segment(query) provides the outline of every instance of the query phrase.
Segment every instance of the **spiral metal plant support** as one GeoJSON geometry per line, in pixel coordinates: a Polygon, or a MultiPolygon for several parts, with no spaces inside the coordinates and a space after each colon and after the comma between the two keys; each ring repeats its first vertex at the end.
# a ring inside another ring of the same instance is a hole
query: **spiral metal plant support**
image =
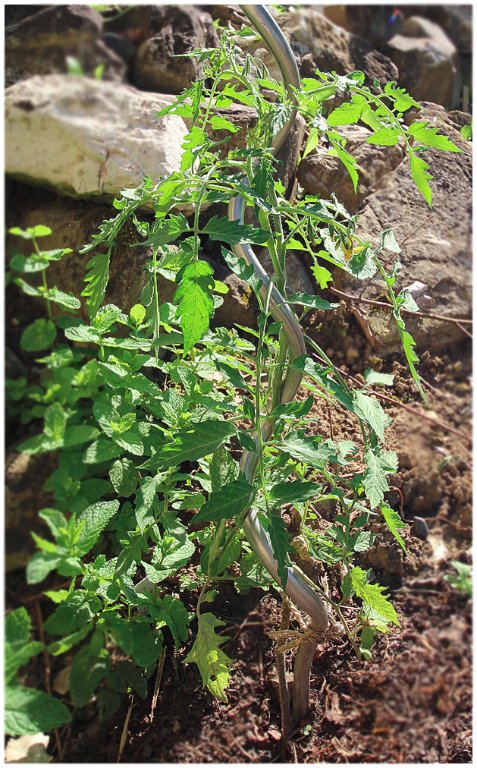
{"type": "MultiPolygon", "coordinates": [[[[304,716],[309,706],[309,676],[318,635],[328,628],[328,612],[321,598],[305,579],[304,575],[298,567],[294,565],[289,567],[285,593],[296,606],[310,617],[311,638],[300,643],[295,664],[295,677],[293,707],[295,720],[304,716]]],[[[247,244],[239,244],[232,247],[235,254],[253,267],[254,272],[261,282],[261,297],[269,302],[269,308],[275,320],[281,322],[287,345],[289,363],[305,353],[304,337],[299,322],[269,275],[264,270],[252,248],[247,244]]],[[[294,105],[295,101],[291,86],[299,89],[300,79],[294,55],[278,24],[264,6],[242,6],[241,8],[262,38],[278,64],[289,96],[294,105]]],[[[250,509],[244,523],[244,529],[248,540],[259,560],[279,584],[280,580],[269,536],[261,524],[256,510],[250,509]]],[[[287,403],[294,399],[302,378],[300,371],[289,368],[282,383],[280,398],[281,403],[287,403]]],[[[255,474],[259,459],[257,452],[243,451],[240,467],[247,480],[251,481],[255,474]]],[[[273,149],[275,153],[281,147],[295,120],[296,112],[294,107],[287,122],[273,138],[273,149]]],[[[229,204],[228,216],[230,220],[244,221],[245,201],[237,196],[229,204]]],[[[262,441],[266,442],[270,437],[273,427],[272,419],[267,419],[262,426],[262,441]]]]}

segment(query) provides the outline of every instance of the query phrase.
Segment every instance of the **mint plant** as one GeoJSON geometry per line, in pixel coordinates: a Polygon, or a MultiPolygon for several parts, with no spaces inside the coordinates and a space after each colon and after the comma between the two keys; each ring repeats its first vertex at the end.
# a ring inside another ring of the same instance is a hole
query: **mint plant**
{"type": "MultiPolygon", "coordinates": [[[[403,122],[406,111],[420,106],[397,84],[365,86],[362,72],[345,77],[318,72],[292,92],[271,77],[263,63],[244,53],[232,33],[224,30],[219,48],[192,53],[200,58],[204,75],[159,114],[175,113],[189,121],[180,170],[161,180],[147,179],[115,200],[116,216],[104,222],[83,251],[91,254],[83,294],[89,320],[79,318],[79,300],[48,285],[48,265],[68,251],[40,251],[37,238],[50,233],[44,226],[10,232],[33,243],[33,254],[10,259],[12,279],[24,292],[46,300],[49,318],[35,321],[22,333],[22,349],[44,367],[39,385],[23,387],[14,407],[26,411],[37,432],[18,447],[25,453],[56,452],[58,465],[46,483],[55,505],[39,513],[51,532],[48,540],[33,533],[38,550],[27,567],[27,581],[35,585],[59,575],[62,583],[45,593],[54,606],[44,626],[49,639],[48,652],[55,657],[74,651],[68,692],[73,707],[84,707],[93,697],[104,718],[116,711],[126,690],[146,698],[149,682],[168,645],[182,651],[184,663],[197,665],[204,687],[224,702],[233,664],[213,602],[222,582],[231,580],[237,591],[286,587],[290,565],[310,559],[321,566],[318,582],[307,579],[361,660],[370,658],[374,636],[400,623],[385,589],[361,563],[382,530],[389,530],[404,551],[403,520],[386,502],[389,476],[397,470],[397,454],[386,449],[386,428],[391,420],[371,392],[378,379],[369,374],[363,387],[353,391],[317,342],[307,337],[309,352],[291,359],[281,324],[272,317],[271,298],[275,286],[291,311],[332,310],[334,306],[323,295],[287,294],[286,256],[291,249],[309,254],[318,291],[326,290],[337,268],[365,281],[379,272],[385,283],[412,376],[422,396],[414,344],[400,312],[415,309],[411,295],[398,288],[400,248],[390,228],[383,232],[377,249],[357,234],[357,221],[338,200],[300,194],[293,203],[286,199],[272,148],[273,139],[297,108],[310,125],[305,154],[322,142],[343,162],[356,188],[359,171],[339,128],[359,121],[373,129],[368,143],[383,146],[402,143],[408,154],[412,176],[430,206],[432,199],[425,149],[432,148],[456,152],[458,148],[423,121],[403,122]],[[121,230],[131,223],[136,230],[138,246],[150,248],[146,285],[139,302],[128,311],[105,302],[112,249],[121,230]],[[259,305],[257,327],[213,328],[214,311],[221,304],[228,287],[216,279],[205,246],[220,253],[232,271],[250,284],[259,305]],[[315,397],[355,415],[361,443],[326,438],[310,413],[315,397]],[[251,507],[271,539],[279,584],[264,569],[243,532],[251,507]],[[248,132],[246,147],[228,149],[228,140],[238,129],[220,111],[236,102],[255,108],[258,121],[248,132]],[[246,245],[266,245],[275,273],[264,295],[262,278],[233,248],[246,245]],[[207,217],[205,206],[226,204],[241,198],[253,223],[244,223],[216,213],[207,217]],[[292,402],[281,402],[282,382],[293,373],[303,377],[304,396],[292,402]],[[300,534],[292,540],[280,512],[286,506],[300,516],[300,534]],[[242,449],[256,456],[257,476],[246,477],[238,459],[242,449]],[[159,303],[159,279],[175,281],[173,302],[159,303]],[[318,514],[324,504],[334,510],[330,521],[318,514]],[[37,273],[42,284],[33,284],[26,278],[37,273]],[[192,218],[181,211],[193,204],[192,218]],[[141,213],[146,202],[154,216],[141,213]]],[[[282,650],[300,645],[305,636],[297,632],[290,646],[280,640],[282,650]]]]}

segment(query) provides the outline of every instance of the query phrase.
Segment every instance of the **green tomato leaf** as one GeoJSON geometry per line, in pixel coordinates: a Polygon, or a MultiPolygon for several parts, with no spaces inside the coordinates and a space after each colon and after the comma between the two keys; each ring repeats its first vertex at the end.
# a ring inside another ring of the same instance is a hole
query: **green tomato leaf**
{"type": "Polygon", "coordinates": [[[368,580],[368,573],[359,567],[355,567],[350,570],[349,575],[350,586],[352,592],[374,611],[389,621],[399,626],[399,623],[395,609],[384,594],[386,588],[376,584],[370,584],[368,580]]]}
{"type": "Polygon", "coordinates": [[[457,146],[446,136],[437,133],[438,129],[436,128],[429,128],[427,122],[421,121],[415,121],[408,127],[408,133],[414,137],[415,141],[428,147],[451,152],[459,153],[462,150],[457,146]]]}
{"type": "Polygon", "coordinates": [[[413,179],[417,187],[430,207],[432,207],[432,191],[428,182],[433,178],[429,172],[429,165],[417,154],[413,151],[409,149],[409,158],[411,173],[413,179]]]}
{"type": "Polygon", "coordinates": [[[214,452],[223,443],[236,432],[235,426],[224,421],[212,420],[206,420],[194,424],[188,430],[176,432],[172,441],[163,446],[139,468],[146,468],[169,467],[178,466],[186,461],[195,461],[214,452]]]}
{"type": "Polygon", "coordinates": [[[381,504],[381,512],[388,528],[400,545],[404,552],[406,552],[406,548],[403,540],[399,532],[399,529],[407,528],[406,524],[397,512],[385,504],[381,504]]]}
{"type": "Polygon", "coordinates": [[[94,317],[104,299],[105,294],[109,279],[110,253],[108,252],[94,255],[86,264],[87,272],[85,278],[85,287],[82,292],[82,296],[86,297],[86,305],[88,312],[90,318],[94,317]]]}
{"type": "Polygon", "coordinates": [[[232,661],[219,647],[230,638],[217,635],[214,629],[225,625],[222,621],[216,618],[211,612],[199,614],[197,636],[190,652],[185,659],[185,663],[194,663],[198,666],[203,683],[215,697],[226,703],[227,701],[225,690],[228,685],[230,676],[229,669],[232,661]]]}
{"type": "Polygon", "coordinates": [[[215,491],[210,495],[208,500],[194,517],[194,522],[209,520],[216,522],[223,520],[232,519],[251,506],[254,497],[257,490],[243,479],[237,479],[215,491]]]}
{"type": "Polygon", "coordinates": [[[180,270],[177,277],[178,287],[174,296],[174,302],[178,307],[178,315],[184,338],[184,352],[186,353],[202,338],[209,328],[210,319],[214,313],[213,286],[214,288],[213,269],[206,261],[198,260],[180,270]]]}

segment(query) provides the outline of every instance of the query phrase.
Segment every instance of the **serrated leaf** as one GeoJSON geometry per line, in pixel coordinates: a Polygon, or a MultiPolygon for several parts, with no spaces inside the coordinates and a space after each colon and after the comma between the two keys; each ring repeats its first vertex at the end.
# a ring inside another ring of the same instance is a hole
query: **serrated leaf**
{"type": "Polygon", "coordinates": [[[381,504],[381,513],[385,521],[388,528],[400,545],[404,552],[406,552],[406,548],[403,540],[399,532],[399,529],[403,529],[407,527],[405,522],[401,518],[398,512],[397,512],[385,504],[381,504]]]}
{"type": "Polygon", "coordinates": [[[85,280],[86,285],[81,294],[82,296],[86,297],[86,305],[89,318],[93,318],[104,299],[104,298],[109,279],[110,253],[104,253],[96,254],[87,262],[86,266],[87,270],[85,280]]]}
{"type": "Polygon", "coordinates": [[[174,296],[174,303],[179,307],[177,312],[184,337],[184,352],[187,353],[204,335],[208,331],[210,320],[214,313],[213,288],[214,288],[213,269],[206,261],[198,260],[181,269],[177,277],[178,287],[174,296]]]}
{"type": "Polygon", "coordinates": [[[287,530],[284,522],[280,515],[272,513],[267,519],[268,525],[268,531],[270,538],[274,558],[277,564],[278,574],[282,588],[285,589],[288,578],[288,569],[292,564],[289,555],[293,550],[290,544],[287,530]]]}
{"type": "Polygon", "coordinates": [[[79,534],[76,540],[76,544],[81,555],[87,554],[97,541],[100,534],[117,512],[119,508],[119,501],[115,500],[114,501],[96,502],[85,509],[77,519],[77,525],[79,530],[79,534]]]}
{"type": "Polygon", "coordinates": [[[212,420],[206,420],[193,425],[189,429],[176,432],[173,441],[163,446],[147,461],[140,468],[179,466],[184,461],[193,461],[213,453],[217,448],[236,432],[235,426],[224,421],[212,420]]]}
{"type": "Polygon", "coordinates": [[[294,435],[290,435],[282,441],[280,448],[284,451],[288,453],[294,458],[311,466],[318,469],[322,469],[324,464],[328,461],[335,455],[335,451],[325,444],[317,442],[316,438],[306,437],[299,437],[294,435]]]}
{"type": "Polygon", "coordinates": [[[305,307],[308,307],[319,310],[328,310],[338,307],[336,303],[333,304],[323,299],[319,296],[301,293],[295,293],[288,298],[288,302],[292,304],[299,304],[305,307]]]}
{"type": "Polygon", "coordinates": [[[404,88],[398,88],[394,82],[391,82],[386,84],[384,89],[386,94],[387,94],[393,98],[395,102],[394,107],[397,112],[403,113],[413,107],[421,109],[420,104],[413,99],[406,91],[404,88]]]}
{"type": "Polygon", "coordinates": [[[232,133],[238,132],[241,129],[235,125],[229,120],[221,116],[215,115],[210,118],[210,124],[213,130],[226,130],[232,133]]]}
{"type": "Polygon", "coordinates": [[[153,506],[158,490],[164,481],[164,474],[159,473],[152,477],[147,477],[140,481],[140,486],[135,497],[135,513],[140,533],[144,534],[147,526],[154,522],[153,506]]]}
{"type": "Polygon", "coordinates": [[[188,626],[190,622],[190,617],[182,601],[170,595],[166,595],[163,599],[158,599],[156,604],[150,606],[150,612],[156,623],[156,628],[160,629],[161,627],[166,626],[170,629],[176,648],[187,641],[188,633],[188,626]]]}
{"type": "Polygon", "coordinates": [[[211,240],[215,240],[220,242],[224,241],[231,245],[242,243],[249,243],[264,244],[270,236],[270,233],[264,230],[255,228],[253,226],[242,224],[238,221],[234,220],[230,220],[226,217],[221,217],[214,215],[207,223],[202,231],[207,234],[211,240]]]}
{"type": "Polygon", "coordinates": [[[367,143],[380,146],[393,146],[397,144],[401,135],[401,131],[397,128],[381,128],[366,139],[367,143]]]}
{"type": "Polygon", "coordinates": [[[338,107],[328,115],[327,120],[328,125],[333,126],[350,125],[358,122],[364,109],[367,108],[367,104],[366,99],[358,94],[354,94],[350,102],[347,102],[338,107]]]}
{"type": "Polygon", "coordinates": [[[114,640],[124,653],[132,658],[140,666],[146,668],[155,663],[161,654],[163,646],[162,639],[162,633],[158,631],[148,622],[126,620],[118,617],[108,620],[107,628],[114,640]]]}
{"type": "Polygon", "coordinates": [[[126,498],[132,495],[136,489],[138,481],[138,474],[135,465],[130,459],[123,457],[113,463],[109,471],[109,477],[112,485],[117,495],[126,498]]]}
{"type": "Polygon", "coordinates": [[[380,440],[384,441],[384,429],[391,423],[391,419],[386,413],[378,401],[372,397],[361,392],[355,392],[353,395],[354,409],[355,413],[368,424],[380,440]]]}
{"type": "Polygon", "coordinates": [[[63,636],[77,631],[93,621],[96,613],[101,610],[101,602],[97,596],[88,594],[85,590],[77,590],[69,595],[56,609],[48,618],[45,622],[45,628],[49,634],[63,636]]]}
{"type": "Polygon", "coordinates": [[[412,135],[417,142],[426,146],[444,151],[455,152],[461,152],[461,149],[457,146],[445,135],[438,134],[438,128],[429,128],[427,122],[419,121],[415,121],[408,127],[408,133],[412,135]]]}
{"type": "Polygon", "coordinates": [[[377,584],[370,584],[368,581],[368,573],[359,567],[355,567],[350,570],[349,574],[351,586],[356,596],[363,600],[365,604],[389,621],[399,626],[399,623],[395,609],[383,593],[387,589],[377,584]]]}
{"type": "Polygon", "coordinates": [[[417,187],[430,207],[432,207],[432,191],[428,183],[433,178],[429,172],[429,166],[421,157],[411,150],[409,150],[409,158],[411,174],[414,181],[417,187]]]}
{"type": "Polygon", "coordinates": [[[368,385],[373,385],[392,386],[394,382],[394,375],[380,372],[367,368],[364,372],[364,376],[365,380],[368,385]]]}
{"type": "Polygon", "coordinates": [[[192,166],[199,150],[201,148],[207,143],[207,135],[196,125],[194,125],[186,136],[182,145],[181,146],[184,151],[182,156],[181,165],[181,171],[188,171],[192,166]]]}
{"type": "Polygon", "coordinates": [[[41,691],[24,686],[6,686],[5,691],[4,718],[4,727],[7,734],[13,736],[18,736],[26,734],[35,734],[41,732],[49,732],[71,721],[71,714],[67,707],[59,700],[41,691]]]}
{"type": "Polygon", "coordinates": [[[300,481],[287,481],[276,484],[269,490],[269,497],[272,502],[281,506],[284,504],[294,504],[304,502],[316,497],[320,493],[322,489],[321,485],[312,482],[300,481]]]}
{"type": "Polygon", "coordinates": [[[210,612],[198,615],[198,632],[193,647],[185,659],[185,663],[195,663],[199,668],[203,684],[215,696],[227,704],[225,690],[228,685],[230,676],[229,669],[232,661],[219,647],[229,639],[224,636],[219,636],[215,633],[215,629],[225,625],[210,612]]]}
{"type": "Polygon", "coordinates": [[[366,495],[369,501],[371,508],[373,509],[380,505],[384,499],[384,494],[389,488],[387,481],[385,472],[379,457],[370,448],[365,453],[365,459],[367,466],[363,479],[363,483],[366,495]]]}
{"type": "Polygon", "coordinates": [[[194,518],[194,522],[209,520],[216,522],[234,518],[250,506],[256,493],[256,489],[243,479],[237,479],[215,491],[210,495],[208,500],[202,507],[194,518]]]}

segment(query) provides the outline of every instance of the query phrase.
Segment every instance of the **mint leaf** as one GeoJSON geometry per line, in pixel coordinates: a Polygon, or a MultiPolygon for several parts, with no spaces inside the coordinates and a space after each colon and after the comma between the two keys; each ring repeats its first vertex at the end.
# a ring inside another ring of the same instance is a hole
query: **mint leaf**
{"type": "Polygon", "coordinates": [[[87,705],[100,682],[105,678],[109,671],[111,666],[108,652],[104,649],[97,655],[91,651],[90,647],[85,646],[76,653],[73,660],[70,677],[70,694],[72,702],[76,706],[82,707],[87,705]]]}
{"type": "Polygon", "coordinates": [[[4,671],[6,684],[13,682],[17,672],[21,667],[28,663],[29,659],[41,652],[44,647],[43,643],[38,641],[30,641],[32,626],[31,620],[29,615],[25,608],[21,607],[8,614],[5,620],[4,671]]]}
{"type": "Polygon", "coordinates": [[[42,318],[36,320],[25,328],[21,336],[20,341],[21,348],[27,352],[35,352],[47,349],[52,345],[56,337],[56,328],[54,324],[51,320],[42,318]]]}
{"type": "Polygon", "coordinates": [[[133,658],[138,665],[145,668],[155,663],[161,654],[163,645],[162,642],[162,633],[156,630],[147,619],[126,620],[118,617],[108,619],[107,625],[108,631],[111,635],[116,643],[122,650],[125,654],[133,658]]]}
{"type": "Polygon", "coordinates": [[[79,532],[76,539],[76,543],[79,553],[83,556],[90,551],[97,541],[100,534],[118,511],[120,503],[117,500],[105,502],[97,502],[86,508],[77,519],[77,528],[79,532]]]}
{"type": "Polygon", "coordinates": [[[41,691],[23,686],[7,686],[5,690],[5,717],[4,726],[6,734],[13,736],[18,736],[42,732],[47,733],[71,721],[71,714],[65,705],[57,699],[41,691]]]}
{"type": "Polygon", "coordinates": [[[165,625],[169,628],[173,637],[176,648],[187,641],[188,633],[188,626],[190,622],[190,616],[181,600],[170,595],[166,595],[163,599],[157,599],[156,605],[151,605],[149,610],[156,623],[156,628],[159,629],[165,625]]]}

